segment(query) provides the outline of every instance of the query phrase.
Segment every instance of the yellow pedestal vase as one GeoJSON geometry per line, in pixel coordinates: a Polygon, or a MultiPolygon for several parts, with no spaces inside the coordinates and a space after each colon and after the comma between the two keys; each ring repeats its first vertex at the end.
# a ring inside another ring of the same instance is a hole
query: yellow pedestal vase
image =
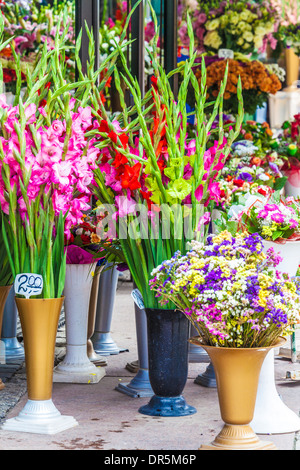
{"type": "Polygon", "coordinates": [[[62,298],[46,299],[32,299],[16,298],[16,303],[18,307],[24,342],[27,384],[28,398],[28,402],[18,416],[7,420],[4,424],[2,428],[8,431],[19,431],[46,434],[53,434],[65,430],[78,424],[74,418],[70,416],[62,416],[53,404],[52,399],[53,370],[54,362],[56,336],[59,317],[63,303],[63,296],[62,298]]]}
{"type": "Polygon", "coordinates": [[[292,48],[290,48],[285,50],[285,54],[286,74],[286,83],[288,87],[292,85],[294,82],[298,80],[299,76],[299,67],[300,63],[299,58],[294,52],[292,48]]]}
{"type": "MultiPolygon", "coordinates": [[[[270,450],[275,449],[275,445],[270,442],[261,441],[254,432],[249,424],[252,420],[254,411],[260,370],[265,357],[270,350],[270,347],[250,348],[227,348],[202,345],[210,356],[214,369],[216,377],[220,410],[222,419],[225,423],[221,431],[210,445],[201,445],[200,450],[270,450]]],[[[190,340],[195,344],[200,344],[194,337],[190,340]]]]}

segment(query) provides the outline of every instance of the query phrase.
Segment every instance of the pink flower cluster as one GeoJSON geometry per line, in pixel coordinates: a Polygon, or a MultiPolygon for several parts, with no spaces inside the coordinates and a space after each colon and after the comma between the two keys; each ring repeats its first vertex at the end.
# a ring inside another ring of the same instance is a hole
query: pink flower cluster
{"type": "MultiPolygon", "coordinates": [[[[93,182],[93,173],[99,153],[93,144],[93,139],[87,140],[85,133],[93,126],[92,113],[89,107],[79,108],[77,112],[73,111],[75,100],[71,100],[71,109],[70,113],[72,121],[70,132],[66,132],[66,121],[62,119],[54,119],[50,126],[37,126],[36,114],[46,114],[43,108],[36,109],[36,105],[30,104],[25,110],[26,126],[21,143],[15,128],[20,122],[19,107],[7,105],[4,95],[0,95],[0,104],[5,110],[7,116],[2,126],[2,134],[0,138],[4,157],[0,164],[0,171],[4,164],[10,168],[10,185],[16,192],[18,209],[23,219],[28,211],[21,191],[20,180],[24,182],[24,174],[26,170],[31,174],[26,189],[29,204],[36,200],[39,194],[45,195],[52,200],[55,216],[60,213],[67,214],[65,229],[66,236],[71,226],[79,223],[84,212],[90,208],[89,202],[91,197],[91,192],[89,187],[93,182]],[[23,160],[16,158],[17,154],[22,154],[23,148],[23,160]]],[[[5,196],[6,188],[2,173],[0,172],[0,202],[2,210],[7,214],[9,210],[9,205],[5,196]]]]}

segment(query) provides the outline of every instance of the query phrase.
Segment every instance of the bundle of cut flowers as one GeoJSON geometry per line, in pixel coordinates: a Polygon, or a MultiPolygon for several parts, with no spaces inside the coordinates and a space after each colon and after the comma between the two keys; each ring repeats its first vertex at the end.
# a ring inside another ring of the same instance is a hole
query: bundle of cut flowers
{"type": "MultiPolygon", "coordinates": [[[[42,298],[55,298],[61,296],[64,286],[66,258],[64,251],[64,233],[69,237],[71,227],[80,222],[84,212],[90,209],[91,193],[90,185],[94,182],[93,171],[100,151],[94,146],[94,140],[86,135],[93,125],[92,109],[87,103],[86,95],[92,82],[79,70],[82,81],[68,84],[65,78],[64,48],[65,34],[60,36],[57,32],[55,48],[47,53],[47,44],[40,61],[36,65],[32,75],[27,76],[27,94],[22,98],[20,94],[20,70],[18,70],[18,86],[14,105],[6,104],[5,95],[0,95],[0,201],[1,209],[5,217],[2,232],[9,259],[13,277],[22,273],[34,273],[42,275],[44,280],[42,298]]],[[[89,71],[89,74],[97,76],[106,68],[105,62],[97,72],[89,71]]],[[[99,84],[99,96],[107,80],[105,76],[99,84]]],[[[81,44],[77,43],[77,51],[81,44]]]]}
{"type": "MultiPolygon", "coordinates": [[[[74,49],[75,45],[74,25],[75,19],[75,5],[73,1],[65,0],[59,3],[55,0],[53,4],[42,5],[41,1],[35,0],[32,2],[6,2],[0,5],[0,10],[3,16],[5,26],[3,31],[4,35],[4,39],[12,39],[12,47],[8,46],[0,55],[0,60],[4,68],[8,70],[15,70],[20,67],[25,76],[29,70],[31,73],[40,54],[41,55],[45,42],[49,51],[55,47],[55,38],[57,33],[61,35],[65,34],[66,40],[64,53],[66,69],[70,79],[75,79],[74,49]],[[59,19],[62,14],[65,14],[65,19],[62,23],[59,19]],[[17,60],[16,55],[21,60],[17,60]]],[[[11,87],[13,92],[14,77],[11,72],[11,87]]],[[[9,78],[8,72],[5,77],[9,78]]]]}
{"type": "Polygon", "coordinates": [[[284,49],[289,49],[289,48],[293,49],[294,53],[299,56],[300,54],[300,27],[299,22],[295,24],[290,23],[287,25],[280,25],[278,29],[274,35],[275,39],[278,41],[277,48],[284,49]]]}
{"type": "MultiPolygon", "coordinates": [[[[245,113],[254,114],[258,106],[262,107],[267,100],[269,95],[277,93],[282,87],[282,83],[272,68],[265,64],[257,60],[249,60],[244,56],[240,56],[233,59],[224,59],[217,56],[205,56],[207,79],[207,91],[209,99],[213,99],[218,95],[220,88],[220,84],[224,78],[226,67],[228,67],[228,76],[227,83],[224,95],[224,111],[236,114],[237,110],[237,85],[239,77],[241,81],[245,113]]],[[[199,67],[194,69],[197,80],[201,80],[201,70],[199,67]]],[[[191,95],[190,100],[194,100],[191,95]]],[[[188,103],[193,105],[194,103],[188,103]]]]}
{"type": "Polygon", "coordinates": [[[71,227],[69,236],[65,236],[66,264],[83,264],[92,263],[104,256],[101,244],[101,240],[97,233],[97,227],[102,217],[97,215],[96,211],[89,211],[89,213],[83,215],[80,221],[75,225],[71,227]]]}
{"type": "Polygon", "coordinates": [[[237,216],[238,226],[240,230],[246,230],[250,233],[258,233],[264,239],[274,241],[278,243],[284,243],[289,240],[300,240],[300,207],[299,202],[292,197],[284,197],[277,191],[265,196],[257,193],[252,195],[247,201],[244,208],[238,212],[237,216]]]}
{"type": "Polygon", "coordinates": [[[260,49],[266,36],[274,31],[278,14],[276,10],[267,2],[259,2],[251,1],[247,2],[236,0],[225,1],[215,0],[186,0],[182,2],[180,13],[180,19],[179,38],[182,45],[188,46],[189,40],[185,18],[188,11],[191,17],[195,39],[195,44],[199,53],[208,52],[216,53],[220,49],[228,49],[246,54],[252,53],[256,50],[260,49]]]}
{"type": "Polygon", "coordinates": [[[223,347],[249,348],[256,347],[266,347],[274,344],[278,338],[291,334],[300,317],[300,299],[293,281],[285,274],[277,272],[276,267],[281,258],[271,249],[263,253],[263,240],[258,234],[238,233],[234,237],[227,231],[223,231],[219,235],[209,236],[206,244],[195,241],[190,242],[190,250],[184,255],[178,252],[153,270],[150,285],[163,304],[171,300],[182,313],[188,318],[195,328],[199,336],[197,340],[201,344],[223,347]]]}
{"type": "Polygon", "coordinates": [[[118,238],[128,266],[147,306],[155,308],[157,302],[148,287],[149,276],[154,266],[179,249],[184,252],[187,240],[204,236],[207,231],[212,202],[220,198],[220,188],[217,179],[230,150],[231,145],[239,131],[243,118],[241,87],[238,87],[239,109],[236,121],[225,137],[223,123],[223,98],[226,78],[213,104],[211,114],[207,113],[205,65],[202,61],[202,81],[198,83],[191,69],[197,56],[193,51],[193,38],[191,33],[191,54],[187,62],[168,74],[161,66],[157,53],[157,44],[158,28],[153,41],[154,52],[152,56],[152,64],[154,71],[150,89],[144,94],[137,82],[128,69],[125,55],[120,52],[120,56],[127,75],[122,77],[133,98],[133,107],[128,107],[125,102],[118,69],[113,70],[122,106],[122,111],[117,119],[110,120],[96,95],[93,101],[97,115],[97,125],[91,133],[97,140],[96,146],[100,151],[98,167],[95,171],[95,196],[105,205],[111,208],[115,222],[116,234],[111,234],[110,239],[118,238]],[[197,122],[194,139],[189,137],[186,101],[188,86],[191,81],[194,87],[197,100],[196,112],[197,122]],[[170,78],[183,69],[183,78],[176,97],[170,85],[170,78]],[[213,145],[208,146],[209,134],[213,123],[219,114],[219,125],[213,145]]]}

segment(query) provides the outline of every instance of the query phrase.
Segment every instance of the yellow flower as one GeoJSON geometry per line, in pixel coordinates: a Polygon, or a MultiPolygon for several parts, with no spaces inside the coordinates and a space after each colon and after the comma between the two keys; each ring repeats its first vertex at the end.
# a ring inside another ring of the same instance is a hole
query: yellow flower
{"type": "Polygon", "coordinates": [[[219,49],[222,43],[222,41],[217,31],[210,31],[205,35],[204,40],[204,45],[212,47],[215,49],[219,49]]]}
{"type": "Polygon", "coordinates": [[[92,243],[96,243],[96,244],[101,242],[101,240],[97,234],[96,233],[92,233],[91,236],[91,241],[92,243]]]}
{"type": "Polygon", "coordinates": [[[247,31],[245,31],[243,35],[243,37],[247,42],[251,42],[253,39],[253,34],[251,32],[247,31]]]}
{"type": "Polygon", "coordinates": [[[209,31],[213,31],[217,29],[219,27],[220,21],[218,19],[214,19],[210,21],[209,21],[205,24],[205,28],[209,31]]]}
{"type": "Polygon", "coordinates": [[[263,307],[266,307],[267,302],[266,299],[268,295],[268,291],[263,289],[260,289],[258,297],[259,297],[259,299],[258,304],[263,307]]]}

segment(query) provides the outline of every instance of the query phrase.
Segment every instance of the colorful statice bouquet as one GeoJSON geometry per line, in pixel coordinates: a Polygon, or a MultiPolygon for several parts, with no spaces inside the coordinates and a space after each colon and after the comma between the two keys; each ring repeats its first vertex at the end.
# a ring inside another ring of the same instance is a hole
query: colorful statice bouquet
{"type": "Polygon", "coordinates": [[[245,54],[249,54],[261,48],[265,36],[273,32],[276,24],[277,12],[267,1],[262,3],[252,1],[247,2],[234,0],[230,1],[210,0],[186,0],[182,2],[180,13],[180,24],[179,33],[180,43],[184,46],[189,46],[189,40],[185,18],[187,11],[191,16],[196,48],[199,53],[208,52],[215,53],[220,49],[228,49],[245,54]]]}
{"type": "Polygon", "coordinates": [[[184,255],[178,252],[153,270],[150,285],[162,304],[172,301],[176,306],[190,321],[197,331],[199,343],[213,346],[242,348],[265,347],[275,344],[277,339],[293,333],[294,326],[300,319],[300,299],[294,283],[286,275],[276,272],[276,267],[281,258],[271,249],[263,253],[263,239],[257,234],[239,233],[233,236],[226,230],[217,235],[208,237],[206,244],[196,241],[191,241],[189,251],[184,255]]]}

